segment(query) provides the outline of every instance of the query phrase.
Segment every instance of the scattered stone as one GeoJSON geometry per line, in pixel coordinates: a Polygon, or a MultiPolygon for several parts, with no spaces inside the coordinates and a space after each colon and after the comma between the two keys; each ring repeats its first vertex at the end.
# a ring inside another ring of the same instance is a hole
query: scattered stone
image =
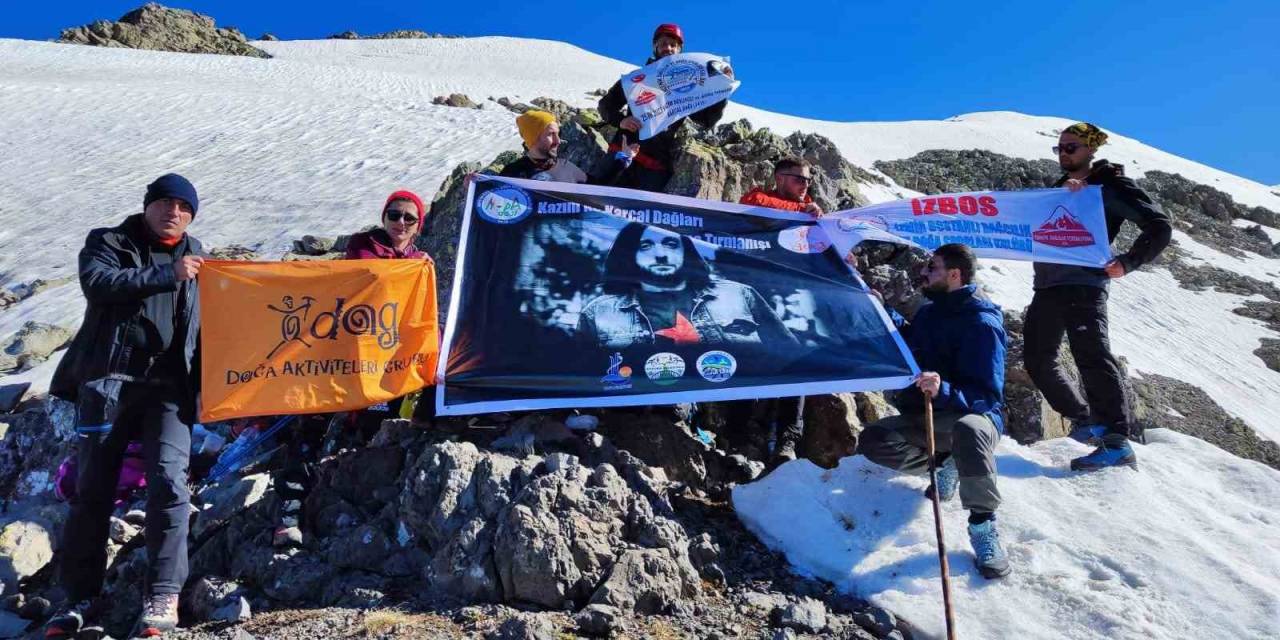
{"type": "Polygon", "coordinates": [[[209,531],[262,500],[270,486],[270,477],[265,472],[233,479],[208,488],[197,497],[203,506],[192,528],[192,535],[199,538],[209,531]]]}
{"type": "Polygon", "coordinates": [[[607,637],[620,628],[621,624],[620,614],[617,608],[608,605],[598,604],[591,604],[583,609],[573,617],[579,632],[585,635],[607,637]]]}
{"type": "Polygon", "coordinates": [[[438,96],[432,99],[432,104],[439,105],[462,108],[480,109],[482,107],[464,94],[454,93],[447,96],[438,96]]]}
{"type": "Polygon", "coordinates": [[[487,636],[492,640],[556,640],[559,633],[559,627],[549,619],[543,615],[524,613],[518,613],[503,623],[496,632],[487,636]]]}
{"type": "Polygon", "coordinates": [[[5,562],[0,563],[0,581],[6,584],[18,585],[23,580],[34,575],[42,569],[52,560],[56,533],[48,522],[29,519],[18,519],[5,524],[0,530],[0,558],[4,558],[5,562]]]}
{"type": "Polygon", "coordinates": [[[66,346],[74,336],[74,331],[60,326],[32,321],[28,321],[12,336],[0,346],[0,373],[9,374],[25,371],[48,359],[52,353],[66,346]]]}
{"type": "Polygon", "coordinates": [[[853,620],[857,625],[881,638],[887,637],[896,630],[898,624],[896,616],[887,610],[877,607],[871,607],[853,613],[853,620]]]}
{"type": "Polygon", "coordinates": [[[59,40],[63,42],[99,46],[193,53],[206,53],[271,58],[267,53],[248,44],[244,35],[235,28],[217,28],[212,17],[185,10],[168,8],[155,3],[150,3],[128,13],[115,22],[99,20],[88,25],[63,30],[59,40]]]}
{"type": "Polygon", "coordinates": [[[122,545],[127,544],[133,537],[139,533],[139,528],[119,518],[112,516],[110,520],[109,529],[109,536],[111,541],[117,544],[122,545]]]}
{"type": "Polygon", "coordinates": [[[779,626],[807,633],[819,633],[827,627],[827,611],[825,605],[820,601],[810,598],[801,598],[797,601],[774,610],[773,617],[775,623],[779,626]]]}
{"type": "Polygon", "coordinates": [[[224,260],[249,261],[257,260],[258,256],[255,251],[241,245],[233,244],[225,247],[219,247],[210,251],[210,255],[211,259],[224,260]]]}
{"type": "Polygon", "coordinates": [[[321,256],[333,251],[335,239],[329,237],[308,235],[304,235],[300,240],[295,240],[293,244],[293,251],[297,254],[309,256],[321,256]]]}

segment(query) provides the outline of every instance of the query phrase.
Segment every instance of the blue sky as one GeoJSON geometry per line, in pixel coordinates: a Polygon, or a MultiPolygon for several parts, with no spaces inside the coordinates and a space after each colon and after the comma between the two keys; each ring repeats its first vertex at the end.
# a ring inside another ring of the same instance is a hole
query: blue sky
{"type": "MultiPolygon", "coordinates": [[[[959,3],[934,1],[677,2],[652,3],[561,0],[550,2],[424,2],[417,0],[348,2],[279,0],[169,0],[168,5],[203,12],[254,37],[269,31],[284,39],[320,38],[349,28],[365,34],[405,27],[467,36],[504,35],[562,40],[610,57],[643,63],[653,26],[661,22],[679,22],[685,30],[688,50],[730,55],[744,83],[734,99],[753,106],[806,117],[847,121],[938,119],[974,111],[1003,110],[1086,119],[1177,154],[1268,184],[1280,184],[1280,3],[1276,0],[1206,2],[1117,0],[1064,3],[1013,2],[959,3]]],[[[143,1],[73,0],[47,4],[4,1],[0,7],[0,37],[51,39],[63,28],[102,18],[115,19],[143,1]]]]}

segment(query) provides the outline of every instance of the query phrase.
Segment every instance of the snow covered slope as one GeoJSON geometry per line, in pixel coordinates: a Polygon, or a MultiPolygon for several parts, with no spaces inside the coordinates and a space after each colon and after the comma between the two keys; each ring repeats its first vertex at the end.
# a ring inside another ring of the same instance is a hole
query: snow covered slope
{"type": "MultiPolygon", "coordinates": [[[[955,500],[944,505],[943,513],[959,638],[1111,640],[1280,637],[1280,472],[1255,462],[1242,460],[1194,438],[1166,430],[1150,432],[1150,444],[1137,446],[1142,471],[1120,468],[1086,475],[1064,471],[1068,461],[1088,448],[1065,438],[1023,447],[1004,439],[997,453],[1003,499],[998,525],[1015,571],[1005,579],[989,582],[976,573],[966,532],[967,514],[955,500]]],[[[763,480],[734,489],[734,507],[748,527],[803,572],[824,578],[906,617],[933,637],[943,637],[945,629],[931,507],[921,493],[928,479],[899,475],[856,456],[827,472],[806,461],[788,463],[763,480]]]]}

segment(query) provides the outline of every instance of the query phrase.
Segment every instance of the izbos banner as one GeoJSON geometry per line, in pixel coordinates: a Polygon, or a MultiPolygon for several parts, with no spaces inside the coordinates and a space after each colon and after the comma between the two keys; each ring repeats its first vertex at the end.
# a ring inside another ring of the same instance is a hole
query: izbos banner
{"type": "Polygon", "coordinates": [[[663,131],[672,123],[728,98],[739,86],[727,59],[704,53],[685,53],[665,57],[646,66],[623,75],[620,81],[632,115],[641,121],[642,127],[639,132],[639,140],[646,140],[663,131]]]}
{"type": "Polygon", "coordinates": [[[938,195],[889,202],[827,214],[818,223],[840,252],[846,253],[863,240],[877,240],[917,246],[930,251],[946,243],[965,243],[980,257],[1054,263],[1093,267],[1103,267],[1112,258],[1100,187],[1090,186],[1074,193],[1062,188],[1004,192],[980,192],[938,195]]]}
{"type": "Polygon", "coordinates": [[[319,413],[359,409],[404,395],[432,383],[438,356],[438,336],[434,266],[426,260],[343,260],[335,261],[261,262],[205,261],[200,274],[202,407],[201,420],[210,421],[244,416],[319,413]]]}
{"type": "Polygon", "coordinates": [[[478,176],[469,191],[447,325],[436,410],[443,415],[546,408],[620,406],[750,398],[906,387],[919,371],[887,315],[808,215],[624,189],[478,176]]]}

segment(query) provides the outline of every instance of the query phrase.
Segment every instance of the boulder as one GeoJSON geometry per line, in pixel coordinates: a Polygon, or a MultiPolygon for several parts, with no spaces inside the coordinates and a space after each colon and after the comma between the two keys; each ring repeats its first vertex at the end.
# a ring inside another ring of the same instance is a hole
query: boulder
{"type": "Polygon", "coordinates": [[[222,524],[239,513],[252,507],[264,498],[271,484],[271,480],[268,474],[260,473],[242,477],[234,477],[224,482],[206,489],[199,494],[198,498],[202,508],[192,528],[192,535],[198,538],[222,524]]]}
{"type": "Polygon", "coordinates": [[[482,107],[464,94],[454,93],[447,96],[438,96],[432,99],[432,104],[439,105],[462,108],[480,109],[482,107]]]}
{"type": "Polygon", "coordinates": [[[32,321],[28,321],[19,330],[0,345],[0,374],[10,374],[25,371],[48,359],[52,353],[65,347],[75,335],[74,331],[60,326],[32,321]]]}
{"type": "Polygon", "coordinates": [[[817,634],[827,627],[827,608],[821,601],[811,598],[801,598],[776,609],[772,614],[775,624],[781,627],[792,629],[805,633],[817,634]]]}
{"type": "Polygon", "coordinates": [[[211,17],[185,10],[168,8],[155,3],[149,3],[124,15],[116,22],[100,20],[88,25],[63,30],[59,40],[63,42],[89,45],[193,53],[205,53],[270,58],[269,54],[248,44],[244,35],[235,28],[218,28],[211,17]]]}
{"type": "Polygon", "coordinates": [[[677,602],[698,596],[700,592],[698,577],[687,564],[667,551],[658,549],[643,549],[624,552],[614,565],[608,577],[592,595],[592,603],[610,605],[619,609],[644,614],[661,614],[677,602]]]}
{"type": "Polygon", "coordinates": [[[824,468],[835,468],[841,458],[855,454],[858,436],[863,426],[859,416],[855,393],[838,393],[812,396],[806,398],[804,410],[804,430],[797,454],[824,468]]]}
{"type": "Polygon", "coordinates": [[[11,521],[0,527],[0,582],[13,585],[35,574],[51,561],[54,553],[57,534],[51,523],[40,519],[23,518],[11,521]]]}

